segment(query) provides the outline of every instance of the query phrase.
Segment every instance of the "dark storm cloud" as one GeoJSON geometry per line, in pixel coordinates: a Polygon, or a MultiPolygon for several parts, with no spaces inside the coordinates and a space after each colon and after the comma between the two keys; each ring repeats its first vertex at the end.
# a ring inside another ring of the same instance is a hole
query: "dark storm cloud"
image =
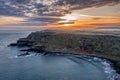
{"type": "Polygon", "coordinates": [[[61,16],[65,14],[69,13],[73,10],[88,8],[93,7],[98,7],[106,5],[112,5],[119,4],[120,2],[120,0],[0,0],[0,15],[9,16],[15,16],[24,17],[28,17],[28,21],[36,21],[49,22],[51,22],[49,23],[58,21],[58,19],[51,18],[45,19],[32,17],[35,16],[37,17],[42,16],[61,16]]]}

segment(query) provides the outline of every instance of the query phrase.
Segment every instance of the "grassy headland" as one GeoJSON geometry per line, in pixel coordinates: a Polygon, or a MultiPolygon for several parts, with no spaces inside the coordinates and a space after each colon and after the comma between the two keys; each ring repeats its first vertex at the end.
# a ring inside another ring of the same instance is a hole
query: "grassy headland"
{"type": "Polygon", "coordinates": [[[70,31],[52,30],[42,30],[44,31],[39,31],[31,33],[28,37],[19,39],[16,44],[12,44],[14,47],[14,45],[23,46],[28,45],[26,46],[31,46],[31,49],[27,50],[29,51],[33,50],[34,51],[45,51],[54,52],[71,53],[76,53],[84,55],[88,55],[95,56],[103,58],[106,58],[114,62],[115,63],[114,68],[115,66],[119,73],[120,67],[120,32],[112,32],[106,31],[108,32],[102,31],[70,31]]]}
{"type": "Polygon", "coordinates": [[[112,33],[110,34],[106,32],[106,35],[105,32],[93,32],[77,31],[53,31],[45,30],[43,31],[39,31],[31,33],[27,38],[28,39],[35,42],[35,44],[31,46],[33,47],[38,46],[40,47],[41,45],[44,49],[44,50],[52,52],[58,52],[73,53],[86,54],[91,55],[95,55],[108,57],[118,60],[120,60],[120,36],[113,33],[112,35],[112,33]]]}

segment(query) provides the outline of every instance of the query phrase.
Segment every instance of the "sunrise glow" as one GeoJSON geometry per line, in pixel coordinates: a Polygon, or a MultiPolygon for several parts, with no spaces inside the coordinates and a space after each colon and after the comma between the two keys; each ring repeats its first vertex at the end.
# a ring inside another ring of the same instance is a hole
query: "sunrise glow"
{"type": "Polygon", "coordinates": [[[24,6],[24,4],[21,4],[21,8],[18,4],[10,3],[2,4],[3,6],[0,11],[0,28],[29,28],[27,29],[36,28],[49,28],[72,29],[94,29],[104,27],[119,27],[120,23],[120,5],[113,1],[113,3],[108,1],[109,2],[102,2],[106,5],[101,4],[101,2],[97,1],[96,0],[96,4],[99,4],[99,6],[90,4],[87,4],[90,7],[87,7],[85,6],[86,4],[83,5],[79,1],[75,4],[71,5],[72,3],[70,4],[65,1],[64,0],[63,5],[57,5],[58,0],[52,0],[48,1],[46,0],[42,1],[36,0],[37,1],[29,2],[28,1],[29,5],[24,6]],[[42,8],[36,7],[34,6],[36,5],[32,3],[41,4],[45,5],[43,6],[39,6],[42,8]],[[10,6],[13,9],[9,9],[10,6]],[[4,7],[9,7],[5,9],[4,8],[4,7]],[[79,3],[79,6],[76,4],[79,3]],[[13,10],[18,10],[18,12],[16,11],[13,10]],[[48,10],[43,10],[46,9],[48,10]],[[11,11],[12,10],[14,11],[11,11]]]}

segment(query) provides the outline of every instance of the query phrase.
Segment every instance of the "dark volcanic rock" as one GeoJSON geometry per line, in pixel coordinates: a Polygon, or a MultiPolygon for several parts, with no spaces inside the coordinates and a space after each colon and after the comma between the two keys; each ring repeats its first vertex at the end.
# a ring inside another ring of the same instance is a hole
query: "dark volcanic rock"
{"type": "Polygon", "coordinates": [[[32,48],[28,49],[20,50],[22,51],[26,51],[31,52],[29,51],[38,52],[44,52],[45,50],[44,51],[44,46],[33,46],[32,48]]]}
{"type": "Polygon", "coordinates": [[[116,61],[116,63],[114,60],[113,65],[114,68],[117,72],[118,73],[120,74],[120,61],[116,61]]]}
{"type": "Polygon", "coordinates": [[[120,62],[119,62],[115,65],[117,65],[117,71],[120,75],[120,62]]]}
{"type": "Polygon", "coordinates": [[[31,55],[28,53],[30,52],[28,52],[18,55],[18,57],[23,56],[31,55]]]}
{"type": "Polygon", "coordinates": [[[26,38],[21,38],[16,42],[18,43],[12,43],[8,46],[32,46],[34,43],[35,42],[26,38]]]}
{"type": "Polygon", "coordinates": [[[35,41],[30,40],[26,38],[21,38],[17,41],[17,45],[20,46],[32,46],[34,42],[35,41]]]}
{"type": "Polygon", "coordinates": [[[17,46],[17,43],[10,43],[12,44],[8,45],[9,46],[17,46]]]}

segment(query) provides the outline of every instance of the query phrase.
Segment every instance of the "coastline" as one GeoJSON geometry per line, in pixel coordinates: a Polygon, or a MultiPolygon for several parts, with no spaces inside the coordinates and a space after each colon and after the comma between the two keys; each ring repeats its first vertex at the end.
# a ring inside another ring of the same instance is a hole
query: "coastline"
{"type": "MultiPolygon", "coordinates": [[[[74,34],[63,32],[61,35],[61,32],[58,32],[56,36],[56,32],[47,30],[48,31],[44,30],[46,31],[35,32],[31,33],[27,38],[21,38],[16,42],[18,43],[13,43],[8,46],[26,46],[30,47],[29,49],[21,50],[22,51],[29,52],[33,51],[34,52],[40,53],[41,52],[45,52],[47,53],[43,55],[49,54],[47,52],[57,53],[72,54],[83,55],[97,57],[103,59],[105,59],[111,62],[111,66],[115,69],[118,74],[120,74],[120,56],[114,55],[115,54],[110,54],[102,53],[102,54],[92,51],[95,49],[91,48],[95,46],[91,45],[90,39],[91,39],[91,35],[83,35],[81,36],[86,38],[82,40],[85,44],[85,50],[84,49],[80,50],[77,49],[78,44],[76,40],[79,35],[72,35],[74,34]],[[67,45],[65,44],[63,43],[67,43],[67,45]],[[64,48],[65,47],[67,46],[67,48],[64,48]],[[67,33],[67,37],[66,35],[67,33]],[[90,38],[88,38],[89,36],[90,38]],[[62,37],[62,41],[61,39],[62,37]],[[69,41],[70,39],[70,43],[69,41]],[[67,42],[68,40],[68,44],[67,42]],[[51,47],[52,45],[52,49],[51,47]],[[62,46],[63,48],[61,48],[62,46]],[[68,37],[69,36],[71,37],[68,37]]],[[[117,39],[119,40],[119,39],[118,35],[117,38],[115,36],[115,40],[113,36],[108,36],[100,35],[100,39],[104,38],[103,39],[103,40],[107,38],[105,37],[112,38],[114,42],[117,39]]],[[[98,37],[97,41],[98,39],[99,41],[99,37],[96,35],[92,35],[92,37],[98,37]]],[[[24,56],[24,55],[28,55],[26,52],[25,54],[21,54],[24,56]]],[[[92,38],[93,42],[94,41],[93,39],[95,38],[92,38]]],[[[84,45],[82,46],[83,48],[84,46],[84,45]]]]}

